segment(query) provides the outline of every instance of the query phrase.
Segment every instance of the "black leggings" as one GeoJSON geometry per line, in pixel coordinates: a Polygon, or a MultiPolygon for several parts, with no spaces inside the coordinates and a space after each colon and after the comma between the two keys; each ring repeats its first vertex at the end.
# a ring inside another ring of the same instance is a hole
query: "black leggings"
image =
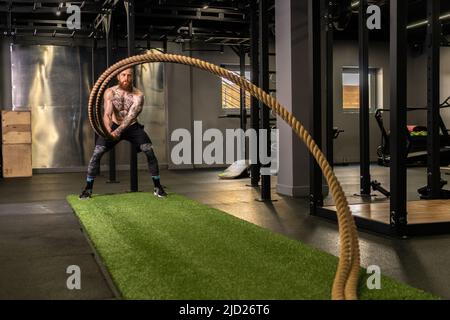
{"type": "MultiPolygon", "coordinates": [[[[152,177],[159,177],[159,164],[153,149],[151,140],[150,139],[144,130],[142,125],[135,123],[123,131],[119,140],[113,140],[100,137],[97,139],[93,154],[89,162],[87,175],[91,178],[95,178],[99,171],[100,165],[100,161],[104,154],[111,150],[116,144],[123,140],[126,140],[133,144],[136,148],[137,152],[142,152],[147,156],[148,167],[152,177]]],[[[118,125],[114,123],[111,130],[117,129],[118,125]]]]}

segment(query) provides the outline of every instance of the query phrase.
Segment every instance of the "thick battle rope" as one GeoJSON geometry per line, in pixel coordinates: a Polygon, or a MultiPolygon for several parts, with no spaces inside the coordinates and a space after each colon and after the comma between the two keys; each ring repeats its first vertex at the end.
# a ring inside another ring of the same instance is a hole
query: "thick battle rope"
{"type": "Polygon", "coordinates": [[[357,290],[360,268],[360,257],[358,237],[355,223],[350,211],[346,197],[330,165],[322,152],[302,124],[284,107],[278,101],[262,90],[245,79],[225,69],[201,60],[179,55],[152,53],[134,56],[120,61],[107,69],[96,82],[90,94],[88,109],[90,122],[96,134],[113,139],[102,119],[102,107],[101,99],[106,88],[110,81],[122,71],[128,68],[141,64],[159,62],[182,64],[198,68],[229,80],[248,92],[254,97],[269,107],[291,127],[296,134],[300,137],[316,160],[322,171],[328,185],[337,209],[337,217],[339,229],[339,261],[332,289],[332,299],[339,300],[357,300],[357,290]]]}

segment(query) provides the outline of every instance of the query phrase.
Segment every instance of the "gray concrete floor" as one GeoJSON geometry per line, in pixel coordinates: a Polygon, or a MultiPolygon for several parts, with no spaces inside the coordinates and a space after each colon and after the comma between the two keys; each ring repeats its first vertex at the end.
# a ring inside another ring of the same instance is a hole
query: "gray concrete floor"
{"type": "MultiPolygon", "coordinates": [[[[13,203],[0,204],[0,299],[110,299],[114,298],[113,292],[94,257],[94,253],[81,230],[80,226],[70,207],[65,200],[42,200],[38,202],[20,202],[28,200],[26,194],[22,194],[22,199],[16,199],[13,203]],[[81,290],[69,290],[65,284],[69,275],[65,272],[70,265],[78,265],[81,270],[81,290]]],[[[1,198],[4,202],[9,195],[8,187],[1,183],[1,198]]]]}
{"type": "MultiPolygon", "coordinates": [[[[115,294],[95,258],[94,253],[83,234],[76,218],[65,201],[66,195],[79,192],[84,185],[84,173],[66,173],[62,174],[42,174],[27,178],[0,180],[0,278],[0,299],[36,298],[41,299],[115,299],[115,294]],[[73,264],[82,268],[82,291],[71,291],[66,288],[66,267],[73,264]]],[[[218,170],[198,170],[194,171],[162,171],[162,178],[169,191],[179,193],[229,213],[237,217],[336,255],[338,254],[338,234],[336,225],[329,221],[308,215],[309,207],[307,199],[296,199],[277,195],[273,189],[274,198],[279,200],[269,204],[255,201],[258,196],[258,191],[247,186],[249,179],[222,181],[217,179],[218,170]]],[[[419,237],[402,240],[360,232],[362,266],[379,265],[382,273],[450,300],[450,236],[419,237]]],[[[357,166],[336,167],[337,174],[341,181],[345,191],[352,203],[362,202],[360,198],[352,195],[358,192],[359,173],[357,166]]],[[[95,193],[128,192],[129,183],[128,172],[118,172],[119,184],[107,184],[105,176],[99,176],[95,183],[95,193]]],[[[425,183],[425,170],[421,168],[409,169],[409,199],[416,199],[415,189],[425,183]]],[[[374,178],[384,183],[388,181],[388,169],[374,166],[372,172],[374,178]]],[[[151,188],[151,183],[147,173],[143,170],[140,174],[140,190],[148,192],[151,188]]],[[[377,196],[378,201],[384,201],[383,197],[377,196]]],[[[273,177],[273,187],[276,181],[273,177]]]]}

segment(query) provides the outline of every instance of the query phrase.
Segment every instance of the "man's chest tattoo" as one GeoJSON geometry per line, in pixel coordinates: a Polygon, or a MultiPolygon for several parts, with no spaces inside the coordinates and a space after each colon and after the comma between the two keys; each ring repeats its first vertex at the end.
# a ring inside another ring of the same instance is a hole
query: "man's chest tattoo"
{"type": "Polygon", "coordinates": [[[132,94],[128,93],[123,93],[115,90],[113,91],[114,95],[112,99],[112,103],[114,108],[120,115],[123,118],[127,116],[131,107],[132,106],[134,101],[134,97],[132,94]]]}

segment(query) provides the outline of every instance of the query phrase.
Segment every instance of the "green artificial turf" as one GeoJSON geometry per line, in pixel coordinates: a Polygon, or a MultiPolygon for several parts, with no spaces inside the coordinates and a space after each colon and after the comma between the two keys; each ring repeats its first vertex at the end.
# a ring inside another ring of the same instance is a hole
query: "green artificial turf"
{"type": "MultiPolygon", "coordinates": [[[[331,255],[234,217],[230,215],[179,195],[172,194],[166,199],[157,198],[148,193],[129,193],[114,195],[96,195],[90,200],[79,200],[77,196],[69,196],[68,200],[72,206],[110,273],[113,280],[125,299],[247,299],[251,300],[282,299],[330,299],[330,293],[338,259],[331,255]]],[[[365,285],[368,275],[362,270],[359,293],[360,299],[432,299],[437,297],[382,276],[382,290],[369,290],[365,285]]]]}

